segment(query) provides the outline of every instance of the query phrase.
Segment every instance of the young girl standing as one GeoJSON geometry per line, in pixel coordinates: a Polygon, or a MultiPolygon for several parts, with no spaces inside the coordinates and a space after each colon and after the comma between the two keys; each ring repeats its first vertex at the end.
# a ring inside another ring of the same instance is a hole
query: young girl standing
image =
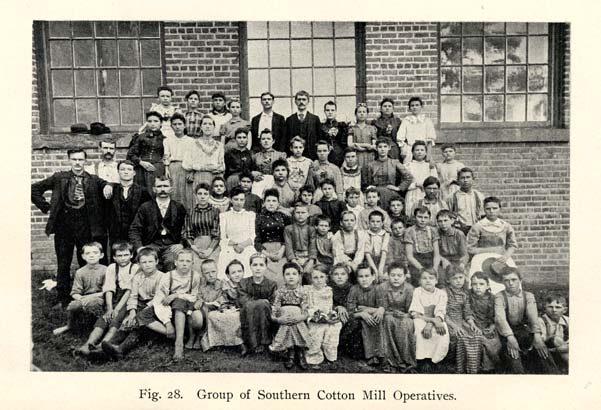
{"type": "Polygon", "coordinates": [[[171,198],[181,203],[185,204],[185,200],[187,184],[186,177],[187,172],[182,168],[182,162],[185,154],[193,140],[185,134],[185,117],[179,113],[175,113],[171,118],[171,127],[174,133],[173,138],[166,138],[164,142],[164,155],[165,173],[168,178],[170,178],[173,189],[171,198]]]}
{"type": "Polygon", "coordinates": [[[218,176],[213,179],[211,186],[211,191],[209,199],[209,203],[215,207],[221,212],[226,212],[230,207],[230,199],[227,195],[226,184],[226,180],[222,176],[218,176]]]}
{"type": "Polygon", "coordinates": [[[423,182],[430,176],[437,178],[438,174],[434,165],[426,161],[426,143],[421,140],[417,140],[412,147],[413,159],[406,165],[407,169],[412,175],[415,178],[409,187],[405,197],[405,209],[408,216],[412,215],[413,210],[418,201],[424,198],[425,195],[423,182]]]}
{"type": "Polygon", "coordinates": [[[231,115],[231,119],[220,127],[221,142],[224,144],[224,149],[226,153],[237,146],[235,139],[237,129],[242,128],[246,129],[248,138],[246,146],[249,150],[251,146],[252,136],[250,132],[250,122],[242,118],[241,117],[241,104],[239,99],[232,98],[227,105],[226,105],[231,115]]]}
{"type": "Polygon", "coordinates": [[[442,144],[441,149],[444,162],[436,164],[437,171],[441,182],[441,187],[440,198],[444,200],[459,189],[459,185],[457,181],[458,172],[466,166],[455,159],[456,149],[455,145],[451,144],[442,144]]]}
{"type": "Polygon", "coordinates": [[[411,274],[412,284],[417,285],[419,281],[420,272],[425,269],[437,269],[440,263],[439,242],[438,230],[428,224],[430,219],[430,214],[428,208],[416,208],[414,212],[415,225],[405,229],[404,236],[405,249],[408,262],[409,270],[411,274]]]}
{"type": "Polygon", "coordinates": [[[292,156],[287,158],[289,173],[288,179],[291,187],[296,191],[298,191],[305,186],[310,168],[312,164],[311,160],[303,155],[305,147],[305,142],[300,136],[295,136],[290,141],[290,149],[292,153],[292,156]]]}
{"type": "Polygon", "coordinates": [[[153,191],[155,178],[165,174],[165,166],[163,161],[164,153],[164,141],[165,137],[161,131],[161,127],[162,115],[155,111],[146,112],[146,129],[142,133],[134,135],[127,154],[127,159],[132,161],[136,165],[135,169],[136,173],[133,181],[140,186],[145,188],[149,193],[153,191]]]}
{"type": "Polygon", "coordinates": [[[291,369],[294,365],[295,355],[299,366],[303,370],[307,369],[307,363],[305,359],[305,349],[308,348],[311,342],[311,337],[305,321],[308,317],[308,296],[306,291],[301,285],[301,274],[299,266],[295,263],[289,262],[283,266],[284,285],[276,290],[272,310],[272,320],[280,325],[278,330],[269,348],[271,352],[286,352],[287,359],[285,363],[286,369],[291,369]]]}
{"type": "Polygon", "coordinates": [[[396,136],[402,121],[394,115],[394,101],[389,98],[384,98],[380,103],[380,116],[376,119],[372,121],[372,125],[377,129],[377,137],[385,139],[390,147],[390,150],[388,154],[390,158],[398,160],[400,159],[400,148],[396,141],[396,136]]]}
{"type": "Polygon", "coordinates": [[[408,106],[410,114],[403,119],[396,136],[397,141],[401,149],[402,153],[405,157],[403,162],[408,163],[413,159],[409,148],[418,140],[424,140],[427,144],[426,148],[427,152],[427,161],[430,161],[432,157],[431,149],[434,145],[436,138],[436,133],[431,120],[421,113],[423,106],[423,100],[419,97],[411,97],[408,102],[408,106]]]}
{"type": "Polygon", "coordinates": [[[187,93],[185,97],[187,104],[187,111],[184,113],[187,135],[193,138],[197,137],[202,135],[201,125],[202,121],[202,117],[204,116],[199,107],[200,100],[200,96],[198,92],[194,90],[192,90],[187,93]]]}
{"type": "Polygon", "coordinates": [[[361,169],[374,160],[376,148],[375,143],[378,135],[376,127],[367,123],[369,111],[366,103],[359,103],[355,110],[356,124],[351,127],[349,131],[348,142],[348,147],[354,149],[357,153],[357,157],[359,168],[361,169]]]}

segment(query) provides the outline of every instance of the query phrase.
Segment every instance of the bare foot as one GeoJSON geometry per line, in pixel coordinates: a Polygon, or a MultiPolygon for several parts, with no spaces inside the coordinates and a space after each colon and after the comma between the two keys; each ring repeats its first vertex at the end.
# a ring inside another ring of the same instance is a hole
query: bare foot
{"type": "Polygon", "coordinates": [[[70,330],[70,327],[67,325],[60,327],[53,330],[53,335],[58,336],[56,335],[60,335],[70,330]]]}
{"type": "Polygon", "coordinates": [[[192,349],[195,350],[200,350],[201,348],[201,338],[197,336],[193,344],[192,349]]]}
{"type": "Polygon", "coordinates": [[[80,355],[87,356],[90,354],[88,343],[84,343],[84,344],[75,350],[75,353],[80,355]]]}
{"type": "Polygon", "coordinates": [[[177,361],[182,360],[184,356],[184,348],[183,343],[176,343],[175,346],[175,351],[173,357],[174,360],[177,361]]]}
{"type": "Polygon", "coordinates": [[[186,343],[184,347],[186,348],[184,349],[193,349],[194,343],[194,338],[192,337],[190,337],[186,343]]]}
{"type": "Polygon", "coordinates": [[[171,322],[167,322],[166,327],[166,337],[170,339],[176,338],[175,337],[175,330],[171,322]]]}

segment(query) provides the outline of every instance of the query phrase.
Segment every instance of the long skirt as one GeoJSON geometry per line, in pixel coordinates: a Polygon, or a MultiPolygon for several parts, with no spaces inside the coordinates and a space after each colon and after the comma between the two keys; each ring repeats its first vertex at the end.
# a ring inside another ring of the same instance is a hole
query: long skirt
{"type": "Polygon", "coordinates": [[[261,181],[257,181],[253,182],[252,188],[251,192],[256,195],[263,199],[264,191],[273,187],[275,182],[273,175],[263,175],[263,179],[261,181]]]}
{"type": "Polygon", "coordinates": [[[222,312],[217,310],[208,312],[205,316],[206,322],[206,330],[201,339],[201,345],[204,352],[215,346],[235,346],[243,344],[240,317],[240,313],[238,309],[229,309],[222,312]]]}
{"type": "Polygon", "coordinates": [[[415,352],[416,344],[413,321],[409,316],[402,318],[398,318],[386,312],[383,323],[385,336],[385,347],[387,362],[392,366],[402,369],[407,369],[416,366],[415,352]]]}
{"type": "Polygon", "coordinates": [[[344,323],[340,332],[339,343],[338,349],[340,353],[348,357],[359,360],[365,357],[361,335],[361,328],[360,320],[352,317],[352,315],[346,323],[344,323]]]}
{"type": "Polygon", "coordinates": [[[425,197],[425,193],[421,187],[417,187],[410,190],[406,193],[405,200],[405,212],[407,216],[412,217],[414,208],[419,201],[425,197]]]}
{"type": "Polygon", "coordinates": [[[260,345],[269,345],[272,340],[270,316],[271,318],[271,306],[269,302],[265,300],[250,300],[243,305],[240,311],[240,318],[242,338],[246,346],[250,349],[254,349],[260,345]]]}
{"type": "MultiPolygon", "coordinates": [[[[474,255],[470,263],[469,273],[469,277],[466,283],[471,284],[471,277],[475,272],[482,271],[483,267],[483,262],[490,258],[497,259],[502,255],[495,253],[483,253],[474,255]]],[[[505,289],[505,286],[501,283],[501,278],[496,275],[492,275],[488,271],[490,279],[490,285],[491,293],[495,294],[505,289]]],[[[511,267],[516,267],[516,265],[512,258],[509,258],[505,263],[511,267]]]]}
{"type": "Polygon", "coordinates": [[[218,278],[222,280],[226,279],[225,269],[230,262],[235,259],[239,260],[242,264],[244,268],[244,273],[243,277],[249,277],[253,275],[250,269],[250,258],[256,251],[253,245],[248,245],[241,253],[237,253],[232,246],[227,246],[220,251],[218,259],[218,278]]]}
{"type": "Polygon", "coordinates": [[[422,331],[427,323],[427,322],[420,318],[414,319],[414,323],[416,342],[416,360],[429,359],[434,363],[437,363],[443,360],[448,353],[450,341],[447,324],[443,322],[446,331],[445,335],[439,335],[433,327],[432,333],[429,339],[423,338],[422,331]]]}
{"type": "Polygon", "coordinates": [[[376,187],[376,189],[379,193],[380,197],[380,207],[385,210],[388,209],[390,202],[394,199],[400,198],[399,194],[389,189],[384,186],[380,186],[376,187]]]}
{"type": "MultiPolygon", "coordinates": [[[[265,277],[276,282],[279,287],[283,286],[284,282],[283,275],[283,266],[287,261],[286,257],[284,256],[276,262],[268,259],[267,264],[267,269],[265,273],[265,277]]],[[[284,245],[280,243],[274,242],[263,243],[263,246],[268,252],[273,253],[277,252],[284,245]]]]}
{"type": "MultiPolygon", "coordinates": [[[[293,347],[308,347],[311,342],[311,337],[304,319],[294,324],[280,324],[279,328],[269,348],[273,352],[284,351],[293,347]]],[[[301,308],[298,306],[281,306],[281,315],[295,317],[301,315],[301,308]]]]}
{"type": "Polygon", "coordinates": [[[235,187],[239,186],[240,179],[239,177],[239,173],[237,173],[230,175],[226,180],[226,190],[229,192],[235,187]]]}
{"type": "Polygon", "coordinates": [[[135,171],[134,182],[140,186],[145,188],[149,193],[153,192],[154,183],[156,177],[163,176],[165,173],[165,165],[161,162],[154,162],[151,164],[155,167],[155,171],[148,171],[143,168],[144,167],[138,166],[135,167],[135,171]]]}
{"type": "MultiPolygon", "coordinates": [[[[211,259],[217,262],[219,258],[220,248],[221,247],[217,246],[207,259],[202,259],[199,255],[195,253],[193,263],[193,269],[198,272],[201,272],[201,266],[204,261],[208,259],[211,259]]],[[[207,249],[212,240],[209,236],[201,236],[194,239],[194,245],[200,249],[203,250],[207,249]]]]}
{"type": "Polygon", "coordinates": [[[337,360],[337,353],[340,333],[342,328],[342,323],[319,323],[309,322],[309,332],[311,341],[308,349],[305,355],[307,363],[311,365],[319,364],[324,361],[324,356],[328,361],[332,362],[337,360]]]}
{"type": "Polygon", "coordinates": [[[483,353],[482,342],[483,336],[475,336],[472,332],[464,323],[461,329],[466,333],[461,336],[457,335],[451,328],[450,343],[450,350],[455,352],[455,357],[456,373],[463,373],[474,374],[479,372],[483,353]]]}
{"type": "Polygon", "coordinates": [[[374,357],[385,357],[385,351],[384,330],[382,322],[373,326],[369,326],[364,320],[359,320],[361,327],[361,335],[363,343],[365,358],[370,359],[374,357]]]}
{"type": "Polygon", "coordinates": [[[193,182],[186,184],[184,200],[184,205],[189,213],[193,210],[196,204],[196,197],[194,191],[197,185],[203,182],[210,185],[215,177],[219,176],[223,176],[223,173],[215,173],[204,171],[194,171],[193,176],[193,182]]]}
{"type": "Polygon", "coordinates": [[[179,202],[185,205],[186,191],[187,186],[186,177],[186,171],[182,167],[181,161],[175,161],[170,163],[168,168],[172,187],[172,194],[171,199],[179,202]]]}
{"type": "Polygon", "coordinates": [[[372,163],[376,159],[376,155],[375,151],[357,151],[357,158],[360,169],[367,168],[368,164],[372,163]]]}

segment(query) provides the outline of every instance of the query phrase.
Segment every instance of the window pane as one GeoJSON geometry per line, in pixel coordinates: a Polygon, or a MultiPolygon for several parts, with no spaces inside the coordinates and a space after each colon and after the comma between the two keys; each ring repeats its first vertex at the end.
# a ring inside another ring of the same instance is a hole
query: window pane
{"type": "Polygon", "coordinates": [[[74,58],[74,67],[95,67],[95,62],[94,41],[92,40],[73,40],[74,58]]]}
{"type": "Polygon", "coordinates": [[[463,34],[466,35],[482,35],[482,31],[483,25],[482,23],[463,23],[463,34]]]}
{"type": "Polygon", "coordinates": [[[116,125],[120,123],[119,114],[119,99],[99,99],[100,113],[100,121],[108,125],[116,125]]]}
{"type": "Polygon", "coordinates": [[[51,38],[60,37],[64,37],[71,38],[71,26],[69,21],[50,21],[49,24],[49,32],[51,38]]]}
{"type": "Polygon", "coordinates": [[[314,91],[315,95],[329,95],[335,93],[334,80],[334,68],[327,68],[323,69],[314,69],[314,84],[315,88],[314,91]]]}
{"type": "Polygon", "coordinates": [[[296,40],[292,42],[292,67],[304,67],[311,66],[312,62],[312,57],[311,40],[296,40]]]}
{"type": "Polygon", "coordinates": [[[252,97],[259,97],[261,93],[269,90],[268,70],[248,70],[249,95],[252,97]]]}
{"type": "Polygon", "coordinates": [[[460,114],[461,116],[460,103],[461,97],[457,96],[441,96],[441,122],[445,122],[454,123],[460,122],[461,119],[460,114]]]}
{"type": "Polygon", "coordinates": [[[309,22],[291,22],[291,37],[296,38],[307,38],[311,37],[311,23],[309,22]]]}
{"type": "Polygon", "coordinates": [[[485,64],[505,64],[505,38],[501,37],[485,37],[485,64]]]}
{"type": "Polygon", "coordinates": [[[355,66],[355,43],[354,39],[336,39],[335,42],[335,51],[336,65],[338,66],[342,65],[347,66],[355,66]]]}
{"type": "Polygon", "coordinates": [[[507,92],[525,92],[526,90],[527,75],[526,74],[526,66],[507,66],[507,92]]]}
{"type": "Polygon", "coordinates": [[[251,113],[251,117],[255,115],[255,113],[259,113],[262,112],[262,106],[260,100],[260,98],[250,98],[249,101],[249,112],[251,113]]]}
{"type": "Polygon", "coordinates": [[[96,97],[96,88],[94,78],[94,70],[76,70],[75,73],[75,96],[91,96],[96,97]]]}
{"type": "Polygon", "coordinates": [[[354,110],[356,105],[356,96],[350,97],[337,97],[336,101],[337,105],[337,118],[339,121],[343,121],[348,123],[355,120],[354,114],[354,110]]]}
{"type": "Polygon", "coordinates": [[[140,43],[141,47],[142,59],[142,66],[161,66],[160,49],[160,44],[159,40],[141,40],[140,43]]]}
{"type": "Polygon", "coordinates": [[[159,37],[159,23],[155,21],[146,21],[140,23],[140,36],[145,37],[159,37]]]}
{"type": "Polygon", "coordinates": [[[320,97],[316,97],[312,98],[313,107],[311,109],[311,101],[310,104],[309,111],[319,116],[321,121],[325,121],[324,106],[328,101],[335,101],[335,97],[333,96],[322,96],[320,97]]]}
{"type": "Polygon", "coordinates": [[[499,93],[504,92],[505,86],[504,67],[485,67],[485,91],[488,93],[499,93]]]}
{"type": "Polygon", "coordinates": [[[334,63],[333,58],[333,40],[314,40],[313,45],[314,63],[313,61],[314,66],[320,67],[327,66],[333,66],[334,63]]]}
{"type": "Polygon", "coordinates": [[[482,122],[482,96],[463,96],[463,122],[482,122]]]}
{"type": "Polygon", "coordinates": [[[352,22],[335,22],[334,24],[335,32],[335,36],[338,37],[354,37],[355,35],[355,24],[352,22]]]}
{"type": "Polygon", "coordinates": [[[95,22],[96,32],[96,37],[115,37],[116,35],[116,22],[106,21],[95,22]]]}
{"type": "Polygon", "coordinates": [[[289,33],[289,23],[287,22],[270,22],[269,25],[269,32],[270,38],[289,38],[290,34],[289,33]]]}
{"type": "Polygon", "coordinates": [[[460,35],[461,33],[461,23],[440,23],[440,36],[460,35]]]}
{"type": "Polygon", "coordinates": [[[482,93],[482,67],[463,67],[463,93],[482,93]]]}
{"type": "Polygon", "coordinates": [[[71,41],[50,41],[50,55],[51,67],[71,67],[72,63],[71,41]]]}
{"type": "Polygon", "coordinates": [[[76,37],[92,37],[93,35],[93,29],[92,22],[90,21],[74,21],[72,22],[73,28],[73,36],[76,37]]]}
{"type": "Polygon", "coordinates": [[[526,27],[527,27],[526,23],[507,23],[506,30],[507,30],[507,34],[525,34],[526,32],[526,27]]]}
{"type": "Polygon", "coordinates": [[[269,44],[269,50],[270,58],[269,62],[271,67],[290,67],[290,40],[272,40],[269,44]]]}
{"type": "Polygon", "coordinates": [[[545,66],[528,66],[528,92],[548,92],[548,66],[544,65],[545,66]]]}
{"type": "Polygon", "coordinates": [[[121,102],[122,124],[132,125],[136,124],[140,124],[142,119],[141,108],[141,103],[139,99],[122,99],[121,102]]]}
{"type": "Polygon", "coordinates": [[[528,112],[527,117],[528,121],[547,121],[547,104],[548,98],[547,94],[532,94],[528,96],[528,112]]]}
{"type": "Polygon", "coordinates": [[[485,109],[485,121],[490,122],[496,122],[503,121],[504,113],[504,95],[489,95],[484,97],[485,109]]]}
{"type": "Polygon", "coordinates": [[[248,21],[247,24],[247,35],[249,39],[253,39],[258,38],[262,39],[267,38],[267,22],[248,21]]]}
{"type": "Polygon", "coordinates": [[[461,41],[459,38],[447,39],[441,39],[441,53],[440,57],[441,61],[441,65],[459,65],[461,62],[460,56],[461,51],[460,42],[461,41]]]}
{"type": "Polygon", "coordinates": [[[528,63],[548,63],[548,39],[545,35],[544,37],[528,37],[528,63]]]}
{"type": "Polygon", "coordinates": [[[355,95],[356,91],[356,74],[354,68],[336,68],[336,94],[341,95],[339,94],[355,95]]]}
{"type": "Polygon", "coordinates": [[[139,66],[138,51],[138,40],[119,40],[119,66],[139,66]]]}
{"type": "Polygon", "coordinates": [[[291,95],[290,84],[290,69],[276,69],[270,70],[271,80],[271,92],[277,96],[287,96],[291,95]]]}
{"type": "Polygon", "coordinates": [[[73,100],[54,100],[53,104],[54,112],[54,125],[58,127],[67,127],[75,123],[74,104],[73,100]]]}
{"type": "Polygon", "coordinates": [[[481,65],[483,60],[482,57],[482,37],[477,37],[473,38],[463,38],[463,64],[468,65],[481,65]]]}
{"type": "Polygon", "coordinates": [[[526,95],[509,95],[505,98],[507,99],[506,112],[506,121],[511,122],[521,122],[525,121],[526,115],[525,116],[526,106],[525,101],[526,95]]]}
{"type": "MultiPolygon", "coordinates": [[[[144,114],[145,113],[149,111],[150,111],[150,107],[154,104],[156,103],[156,97],[152,98],[143,98],[142,100],[144,114]]],[[[144,119],[141,119],[141,123],[143,120],[144,119]]]]}
{"type": "Polygon", "coordinates": [[[118,24],[118,36],[121,37],[137,37],[139,33],[139,31],[138,22],[124,21],[119,21],[118,24]]]}
{"type": "Polygon", "coordinates": [[[292,88],[295,94],[298,91],[303,90],[307,91],[309,94],[313,94],[312,85],[312,69],[292,69],[292,88]]]}
{"type": "Polygon", "coordinates": [[[547,34],[548,32],[548,24],[546,23],[530,23],[528,24],[529,30],[529,34],[547,34]]]}
{"type": "Polygon", "coordinates": [[[98,90],[98,95],[103,96],[119,96],[119,91],[118,72],[114,69],[110,70],[101,70],[97,72],[98,90]]]}
{"type": "Polygon", "coordinates": [[[258,67],[268,67],[268,56],[267,41],[259,40],[251,41],[249,40],[247,44],[248,46],[248,64],[249,68],[258,67]]]}
{"type": "Polygon", "coordinates": [[[102,67],[105,66],[117,66],[117,42],[114,40],[101,40],[97,42],[97,47],[98,65],[102,67]]]}
{"type": "Polygon", "coordinates": [[[504,34],[505,32],[505,24],[503,23],[485,23],[484,26],[484,30],[485,34],[504,34]]]}
{"type": "Polygon", "coordinates": [[[55,97],[62,97],[73,96],[73,72],[70,70],[53,70],[51,74],[52,80],[52,95],[55,97]]]}
{"type": "Polygon", "coordinates": [[[333,27],[331,22],[314,22],[313,25],[313,36],[316,37],[329,38],[333,37],[333,27]]]}
{"type": "Polygon", "coordinates": [[[143,95],[155,95],[157,89],[161,84],[161,69],[143,69],[142,72],[143,91],[143,95]]]}
{"type": "Polygon", "coordinates": [[[450,67],[448,68],[441,68],[441,93],[446,94],[457,94],[461,92],[461,87],[460,68],[456,67],[450,67]]]}
{"type": "Polygon", "coordinates": [[[526,37],[507,37],[507,63],[526,63],[526,37]]]}
{"type": "Polygon", "coordinates": [[[138,70],[120,70],[121,96],[140,96],[140,74],[138,70]]]}
{"type": "Polygon", "coordinates": [[[98,121],[98,116],[97,99],[77,99],[76,102],[76,114],[77,122],[82,123],[90,123],[98,121]]]}

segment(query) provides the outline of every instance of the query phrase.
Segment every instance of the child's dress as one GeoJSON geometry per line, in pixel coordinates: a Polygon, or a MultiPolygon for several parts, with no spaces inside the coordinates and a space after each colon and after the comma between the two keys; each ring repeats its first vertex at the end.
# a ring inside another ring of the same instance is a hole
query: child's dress
{"type": "Polygon", "coordinates": [[[470,305],[474,315],[474,319],[476,324],[483,334],[479,341],[482,343],[482,354],[481,369],[484,371],[494,370],[500,360],[501,342],[495,326],[494,317],[494,298],[490,292],[488,292],[482,296],[478,296],[471,291],[468,293],[470,305]]]}
{"type": "MultiPolygon", "coordinates": [[[[361,336],[361,326],[356,318],[354,318],[352,312],[348,312],[348,321],[342,324],[342,327],[340,332],[338,350],[340,353],[355,359],[361,359],[364,357],[363,346],[361,336]]],[[[340,306],[346,309],[348,296],[353,286],[348,280],[345,284],[339,286],[332,282],[330,284],[333,296],[333,308],[335,309],[340,306]]]]}
{"type": "Polygon", "coordinates": [[[407,170],[411,173],[414,178],[413,182],[410,185],[405,197],[405,211],[407,215],[411,217],[418,201],[424,198],[425,196],[423,184],[424,180],[430,176],[439,177],[435,167],[431,166],[431,163],[424,161],[419,161],[413,160],[406,165],[407,170]]]}
{"type": "MultiPolygon", "coordinates": [[[[193,139],[185,135],[180,137],[174,136],[171,138],[166,138],[164,141],[164,157],[165,165],[169,171],[170,178],[172,189],[171,199],[175,200],[185,205],[186,189],[187,189],[186,172],[183,168],[182,164],[185,153],[189,148],[189,146],[193,141],[193,139]]],[[[187,208],[189,213],[191,209],[187,208]]]]}
{"type": "Polygon", "coordinates": [[[230,198],[224,195],[222,198],[217,198],[212,195],[210,195],[208,202],[214,207],[219,210],[220,213],[223,213],[229,210],[231,201],[230,202],[230,198]]]}
{"type": "Polygon", "coordinates": [[[333,236],[332,232],[328,232],[324,237],[317,232],[315,237],[316,239],[317,259],[318,263],[325,265],[329,271],[334,262],[333,251],[333,247],[332,240],[333,236]]]}
{"type": "Polygon", "coordinates": [[[343,188],[342,190],[344,194],[340,199],[343,200],[346,196],[346,191],[352,187],[358,189],[359,195],[358,206],[362,206],[365,202],[363,193],[361,189],[362,186],[361,181],[361,176],[362,168],[361,164],[359,164],[353,168],[349,167],[346,163],[346,160],[342,164],[340,169],[342,177],[342,182],[343,188]]]}
{"type": "Polygon", "coordinates": [[[242,338],[247,348],[252,350],[260,346],[268,345],[272,342],[271,323],[271,304],[274,300],[277,284],[269,279],[265,278],[260,283],[256,283],[253,276],[241,279],[238,289],[238,303],[240,307],[240,319],[242,334],[242,338]]]}
{"type": "MultiPolygon", "coordinates": [[[[361,335],[363,343],[365,359],[370,359],[376,357],[385,357],[385,350],[384,331],[382,322],[373,326],[369,326],[363,319],[357,319],[361,327],[361,335]]],[[[383,305],[381,298],[381,294],[376,291],[376,286],[372,284],[371,286],[364,288],[358,285],[354,285],[350,290],[347,301],[347,308],[349,316],[353,316],[358,310],[359,306],[377,308],[383,305]]]]}
{"type": "MultiPolygon", "coordinates": [[[[439,241],[438,230],[430,226],[427,226],[422,229],[415,225],[408,228],[404,231],[404,243],[413,245],[413,257],[418,260],[423,267],[428,268],[433,268],[434,244],[439,241]]],[[[419,271],[410,263],[408,263],[412,284],[417,285],[419,281],[419,271]]]]}
{"type": "Polygon", "coordinates": [[[381,297],[385,310],[385,314],[383,322],[385,338],[385,346],[387,362],[394,367],[402,369],[408,369],[416,366],[415,351],[416,345],[413,320],[409,314],[409,308],[412,301],[414,289],[412,285],[405,282],[398,288],[393,288],[388,281],[378,286],[378,292],[382,293],[381,297]],[[394,313],[403,315],[403,317],[396,317],[394,313]]]}
{"type": "Polygon", "coordinates": [[[165,137],[161,131],[147,131],[141,134],[136,135],[132,138],[132,142],[128,150],[127,159],[131,160],[135,165],[135,173],[134,182],[140,186],[146,189],[149,193],[153,192],[155,178],[164,175],[165,168],[163,160],[164,156],[164,143],[165,137]],[[145,161],[150,163],[155,167],[155,171],[148,171],[140,165],[140,161],[145,161]]]}
{"type": "MultiPolygon", "coordinates": [[[[308,325],[311,342],[305,356],[308,364],[313,365],[319,364],[323,362],[324,358],[331,362],[337,361],[337,352],[340,332],[342,328],[342,324],[339,320],[333,323],[319,323],[315,321],[310,321],[308,325]]],[[[333,290],[328,286],[318,289],[311,285],[304,286],[304,288],[308,295],[308,307],[309,319],[313,318],[317,311],[328,316],[333,310],[333,290]]]]}
{"type": "Polygon", "coordinates": [[[238,290],[230,280],[227,279],[223,281],[218,280],[212,285],[205,284],[199,288],[199,298],[205,302],[219,302],[219,308],[215,307],[208,308],[203,305],[203,312],[206,324],[206,329],[200,342],[204,352],[215,346],[237,346],[243,343],[241,331],[240,318],[240,312],[236,305],[238,297],[238,290]]]}
{"type": "Polygon", "coordinates": [[[448,351],[450,342],[447,324],[444,321],[447,304],[447,293],[443,290],[435,288],[433,292],[427,291],[420,287],[415,289],[409,311],[418,313],[431,318],[436,317],[440,318],[446,331],[444,335],[439,335],[434,327],[432,327],[431,337],[427,339],[421,334],[427,322],[421,318],[415,318],[414,322],[416,341],[416,360],[429,359],[436,364],[444,359],[448,351]]]}
{"type": "Polygon", "coordinates": [[[255,222],[256,216],[254,212],[243,210],[239,211],[231,210],[224,212],[219,215],[220,225],[220,251],[218,263],[218,279],[226,279],[225,269],[230,262],[235,259],[239,260],[243,264],[244,270],[244,277],[248,277],[252,275],[249,263],[250,258],[256,251],[254,247],[255,235],[255,222]],[[240,243],[250,240],[250,243],[239,253],[229,244],[231,240],[240,243]]]}
{"type": "MultiPolygon", "coordinates": [[[[272,309],[272,317],[273,319],[278,311],[281,317],[289,316],[295,318],[307,314],[308,306],[308,293],[299,285],[294,289],[290,289],[285,287],[279,288],[275,291],[275,297],[272,309]]],[[[280,324],[277,332],[269,348],[272,351],[284,351],[290,348],[297,347],[308,347],[311,342],[311,337],[305,320],[301,320],[293,324],[280,324]]]]}
{"type": "Polygon", "coordinates": [[[213,179],[217,176],[222,176],[225,169],[224,154],[223,146],[220,142],[202,137],[194,138],[188,146],[183,158],[182,167],[186,172],[192,172],[193,176],[193,182],[187,183],[186,194],[186,208],[191,210],[194,206],[196,201],[196,196],[194,190],[197,185],[204,182],[211,185],[213,179]]]}
{"type": "Polygon", "coordinates": [[[401,156],[399,145],[397,144],[396,137],[402,120],[393,114],[387,116],[380,112],[380,116],[376,119],[372,121],[372,125],[377,129],[377,137],[385,139],[390,146],[389,157],[393,159],[399,160],[401,156]],[[391,128],[390,132],[387,131],[389,125],[391,128]]]}
{"type": "MultiPolygon", "coordinates": [[[[375,126],[365,123],[353,125],[350,129],[353,143],[374,144],[377,138],[377,130],[375,126]]],[[[375,159],[375,149],[370,149],[372,150],[357,151],[357,157],[360,170],[375,159]]]]}
{"type": "Polygon", "coordinates": [[[439,178],[441,184],[440,191],[440,197],[442,200],[446,200],[446,198],[458,190],[459,190],[459,186],[457,182],[457,177],[458,171],[465,167],[463,163],[454,160],[453,162],[446,163],[448,162],[437,163],[436,166],[439,178]]]}
{"type": "Polygon", "coordinates": [[[303,156],[297,159],[297,158],[292,156],[287,158],[288,165],[289,169],[288,181],[291,187],[296,191],[300,190],[306,184],[308,175],[312,162],[310,159],[303,156]]]}

